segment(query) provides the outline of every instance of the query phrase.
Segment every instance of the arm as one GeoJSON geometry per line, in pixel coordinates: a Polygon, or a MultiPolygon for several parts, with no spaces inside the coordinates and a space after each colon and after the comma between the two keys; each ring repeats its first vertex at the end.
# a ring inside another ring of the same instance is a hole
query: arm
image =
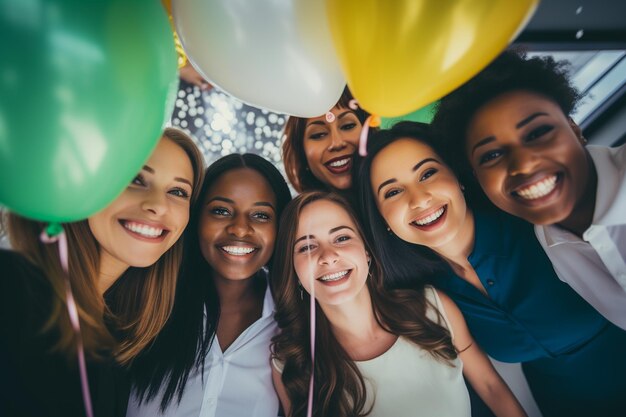
{"type": "Polygon", "coordinates": [[[189,83],[195,85],[199,87],[203,90],[210,90],[213,86],[205,80],[192,66],[188,61],[184,66],[180,68],[179,72],[180,78],[189,83]]]}
{"type": "Polygon", "coordinates": [[[452,329],[454,336],[453,342],[463,363],[463,371],[464,375],[481,398],[498,417],[526,417],[527,415],[520,404],[504,381],[495,369],[486,355],[476,343],[471,335],[461,312],[454,302],[446,295],[437,291],[452,329]]]}
{"type": "Polygon", "coordinates": [[[277,370],[275,366],[272,366],[272,377],[275,390],[278,396],[285,414],[285,416],[290,416],[291,412],[291,405],[284,385],[282,381],[282,374],[277,370]]]}

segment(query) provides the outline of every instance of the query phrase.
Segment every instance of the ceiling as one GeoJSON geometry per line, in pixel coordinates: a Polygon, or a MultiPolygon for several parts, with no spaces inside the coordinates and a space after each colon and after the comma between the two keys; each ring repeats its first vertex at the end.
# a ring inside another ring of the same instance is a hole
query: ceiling
{"type": "Polygon", "coordinates": [[[626,49],[626,1],[622,0],[543,0],[528,25],[515,42],[526,44],[532,49],[538,50],[555,49],[555,44],[560,49],[626,49]]]}

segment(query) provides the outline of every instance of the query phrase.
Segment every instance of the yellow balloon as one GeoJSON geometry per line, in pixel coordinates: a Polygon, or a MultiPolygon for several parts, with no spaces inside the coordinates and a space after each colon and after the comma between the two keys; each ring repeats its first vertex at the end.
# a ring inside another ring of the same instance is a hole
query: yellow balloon
{"type": "Polygon", "coordinates": [[[372,113],[387,117],[393,117],[409,113],[442,97],[455,89],[475,75],[500,53],[516,36],[530,18],[538,4],[538,0],[327,0],[327,11],[334,44],[349,87],[361,106],[372,113]]]}

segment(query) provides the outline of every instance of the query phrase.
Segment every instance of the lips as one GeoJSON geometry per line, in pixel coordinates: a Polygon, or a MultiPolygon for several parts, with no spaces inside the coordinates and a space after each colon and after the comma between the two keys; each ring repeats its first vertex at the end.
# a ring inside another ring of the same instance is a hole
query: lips
{"type": "Polygon", "coordinates": [[[421,230],[430,230],[436,227],[443,222],[447,213],[447,205],[443,205],[437,209],[421,215],[410,222],[410,225],[417,228],[421,230]]]}
{"type": "Polygon", "coordinates": [[[338,285],[345,281],[350,277],[353,270],[350,269],[346,270],[338,271],[329,273],[317,278],[316,280],[326,285],[338,285]]]}
{"type": "Polygon", "coordinates": [[[162,241],[169,232],[165,227],[159,224],[145,222],[141,221],[120,219],[119,222],[126,231],[132,236],[146,241],[157,242],[162,241]]]}
{"type": "Polygon", "coordinates": [[[244,242],[238,241],[232,242],[217,243],[216,247],[224,254],[229,258],[238,259],[244,260],[249,258],[255,254],[259,249],[257,246],[249,242],[244,242]]]}
{"type": "Polygon", "coordinates": [[[323,164],[331,173],[336,174],[342,174],[347,172],[351,169],[352,165],[352,159],[353,159],[352,155],[346,155],[334,158],[323,164]]]}
{"type": "Polygon", "coordinates": [[[554,175],[545,176],[533,182],[528,182],[521,186],[516,188],[512,193],[515,196],[525,200],[531,201],[540,199],[545,197],[552,193],[556,188],[560,178],[559,174],[552,174],[554,175]]]}

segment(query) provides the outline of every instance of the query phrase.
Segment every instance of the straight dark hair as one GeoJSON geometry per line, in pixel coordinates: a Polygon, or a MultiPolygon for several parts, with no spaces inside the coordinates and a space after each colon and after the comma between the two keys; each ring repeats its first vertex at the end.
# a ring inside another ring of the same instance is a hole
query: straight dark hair
{"type": "MultiPolygon", "coordinates": [[[[173,312],[168,322],[151,347],[136,359],[131,369],[131,379],[140,402],[153,399],[164,386],[161,409],[165,410],[176,394],[179,403],[192,369],[204,369],[204,362],[212,344],[220,317],[220,302],[213,279],[213,270],[201,253],[198,234],[200,217],[204,209],[206,195],[213,184],[225,173],[236,169],[247,168],[255,170],[267,180],[276,197],[276,219],[280,218],[281,213],[292,197],[285,180],[276,167],[260,156],[253,154],[231,154],[218,160],[207,168],[199,197],[192,209],[189,225],[185,233],[185,248],[184,261],[177,289],[173,312]]],[[[254,278],[265,286],[265,273],[260,270],[254,278]]],[[[271,271],[271,258],[268,266],[271,271]]]]}
{"type": "Polygon", "coordinates": [[[433,280],[434,276],[446,270],[446,263],[434,251],[424,246],[409,243],[387,230],[387,224],[378,209],[375,196],[371,184],[371,165],[377,154],[389,145],[402,138],[409,138],[428,145],[441,157],[440,143],[427,124],[416,122],[405,121],[395,124],[391,129],[375,131],[368,140],[367,155],[361,163],[356,181],[361,221],[369,226],[366,230],[367,238],[373,245],[383,267],[386,287],[391,288],[418,288],[433,280]]]}

